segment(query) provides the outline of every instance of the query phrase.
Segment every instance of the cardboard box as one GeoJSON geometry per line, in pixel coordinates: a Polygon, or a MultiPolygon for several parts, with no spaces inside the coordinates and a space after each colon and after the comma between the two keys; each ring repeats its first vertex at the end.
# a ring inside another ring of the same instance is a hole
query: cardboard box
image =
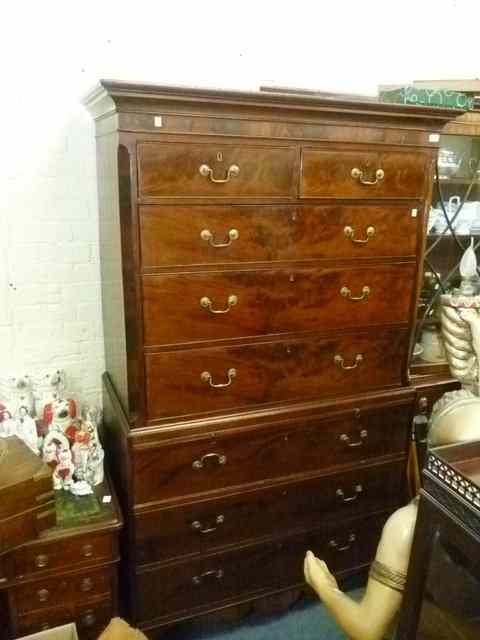
{"type": "Polygon", "coordinates": [[[40,632],[19,638],[16,640],[79,640],[75,623],[71,623],[40,632]]]}

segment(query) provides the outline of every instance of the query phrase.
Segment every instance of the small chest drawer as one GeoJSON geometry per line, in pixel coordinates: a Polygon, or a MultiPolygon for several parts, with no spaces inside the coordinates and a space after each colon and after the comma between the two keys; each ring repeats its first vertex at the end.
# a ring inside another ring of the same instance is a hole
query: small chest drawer
{"type": "Polygon", "coordinates": [[[200,502],[138,514],[135,527],[136,535],[135,552],[137,563],[146,564],[178,557],[210,552],[221,547],[236,545],[267,536],[314,528],[329,520],[394,509],[405,501],[405,460],[381,464],[271,488],[246,492],[241,495],[200,502]]]}
{"type": "Polygon", "coordinates": [[[401,204],[387,203],[383,205],[325,205],[321,206],[299,205],[258,205],[162,206],[150,205],[140,207],[140,223],[142,262],[144,267],[179,265],[334,258],[352,258],[396,256],[412,256],[416,254],[418,225],[422,217],[420,211],[412,213],[411,207],[401,204]]]}
{"type": "Polygon", "coordinates": [[[399,329],[379,329],[371,333],[356,332],[350,335],[343,335],[225,347],[170,351],[146,355],[147,401],[149,419],[225,411],[283,401],[344,395],[401,384],[403,364],[408,346],[407,332],[399,329]]]}
{"type": "Polygon", "coordinates": [[[320,326],[324,329],[340,329],[372,325],[408,322],[416,265],[411,262],[367,267],[342,268],[228,271],[222,272],[143,276],[145,341],[147,345],[170,344],[193,341],[243,337],[315,330],[320,326]]]}
{"type": "Polygon", "coordinates": [[[106,597],[111,596],[111,587],[112,577],[110,568],[71,575],[58,575],[51,578],[26,583],[12,588],[12,593],[15,600],[15,608],[19,615],[24,615],[28,613],[42,609],[47,609],[61,605],[68,606],[77,602],[83,602],[91,598],[106,597]]]}
{"type": "Polygon", "coordinates": [[[361,568],[373,559],[384,518],[378,516],[340,524],[334,528],[286,538],[280,541],[215,555],[190,562],[173,564],[162,568],[155,566],[141,568],[137,575],[137,592],[140,621],[143,625],[153,618],[160,619],[187,609],[191,611],[205,606],[254,593],[258,595],[284,588],[303,585],[303,561],[307,548],[326,561],[332,571],[338,573],[361,568]]]}
{"type": "Polygon", "coordinates": [[[382,409],[359,409],[326,419],[314,418],[276,423],[261,427],[257,426],[241,433],[209,435],[201,439],[185,443],[137,445],[133,450],[134,502],[138,505],[198,495],[253,483],[311,473],[353,465],[357,466],[369,460],[386,456],[402,456],[406,450],[412,408],[410,404],[400,405],[382,409]]]}
{"type": "Polygon", "coordinates": [[[170,143],[145,142],[138,144],[138,188],[141,197],[246,197],[253,196],[268,197],[296,196],[294,184],[294,168],[298,151],[293,147],[236,146],[220,144],[170,143]]]}
{"type": "Polygon", "coordinates": [[[14,553],[13,560],[15,575],[19,577],[70,567],[72,568],[95,563],[102,560],[113,560],[116,553],[112,536],[108,535],[90,536],[80,538],[60,540],[51,543],[37,542],[26,545],[14,553]]]}
{"type": "Polygon", "coordinates": [[[430,175],[427,169],[427,155],[421,152],[387,151],[376,151],[360,148],[355,150],[338,148],[330,150],[322,149],[304,148],[302,152],[302,173],[300,185],[300,197],[331,198],[420,198],[424,196],[426,175],[430,175]]]}

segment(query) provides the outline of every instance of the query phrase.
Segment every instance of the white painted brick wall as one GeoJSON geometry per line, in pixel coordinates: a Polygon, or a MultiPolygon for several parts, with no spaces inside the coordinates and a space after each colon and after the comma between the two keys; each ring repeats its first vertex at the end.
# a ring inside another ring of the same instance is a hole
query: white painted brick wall
{"type": "Polygon", "coordinates": [[[379,83],[407,82],[413,79],[471,77],[478,75],[478,2],[466,0],[404,0],[401,4],[374,0],[362,4],[346,0],[329,3],[306,1],[269,3],[247,0],[234,4],[223,1],[170,3],[139,0],[125,8],[116,0],[75,3],[47,0],[40,2],[19,0],[5,4],[2,13],[1,61],[0,246],[0,375],[12,371],[33,371],[54,366],[65,367],[72,390],[92,403],[100,400],[100,376],[104,368],[100,299],[94,138],[93,125],[79,100],[102,77],[180,84],[254,89],[268,83],[374,94],[379,83]]]}

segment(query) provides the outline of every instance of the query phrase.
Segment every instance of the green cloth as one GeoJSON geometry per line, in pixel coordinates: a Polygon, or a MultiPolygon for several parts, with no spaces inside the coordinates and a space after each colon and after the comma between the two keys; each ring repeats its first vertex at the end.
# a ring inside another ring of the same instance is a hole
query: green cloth
{"type": "Polygon", "coordinates": [[[380,90],[379,97],[381,101],[391,103],[434,106],[456,109],[470,110],[474,110],[474,97],[461,92],[450,90],[421,88],[414,86],[405,86],[401,87],[380,90]]]}
{"type": "Polygon", "coordinates": [[[83,496],[76,496],[65,490],[55,491],[55,499],[57,519],[57,527],[66,528],[77,525],[84,524],[89,518],[97,516],[101,513],[102,508],[96,495],[94,494],[83,496]]]}

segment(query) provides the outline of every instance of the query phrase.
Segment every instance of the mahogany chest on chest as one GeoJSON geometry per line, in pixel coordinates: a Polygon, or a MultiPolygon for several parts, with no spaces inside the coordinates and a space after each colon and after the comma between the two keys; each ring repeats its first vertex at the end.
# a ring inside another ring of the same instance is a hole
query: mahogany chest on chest
{"type": "Polygon", "coordinates": [[[439,133],[451,111],[306,96],[180,89],[104,81],[84,102],[96,121],[103,306],[107,372],[104,378],[108,447],[130,532],[125,557],[131,619],[145,630],[304,584],[301,566],[306,549],[313,549],[341,576],[363,569],[371,561],[385,517],[405,499],[405,465],[414,390],[408,386],[407,368],[423,247],[425,214],[429,203],[439,133]]]}

